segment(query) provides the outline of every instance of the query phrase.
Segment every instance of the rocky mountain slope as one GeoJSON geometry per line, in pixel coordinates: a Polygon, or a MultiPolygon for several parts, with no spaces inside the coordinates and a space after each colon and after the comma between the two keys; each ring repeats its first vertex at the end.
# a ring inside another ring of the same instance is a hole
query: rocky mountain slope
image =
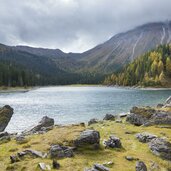
{"type": "MultiPolygon", "coordinates": [[[[92,82],[89,80],[95,80],[96,74],[103,76],[103,75],[111,73],[120,69],[126,64],[132,61],[137,57],[152,49],[161,44],[166,44],[171,42],[171,22],[162,22],[145,24],[127,32],[118,34],[114,36],[109,40],[83,53],[65,53],[58,49],[52,49],[36,48],[24,46],[15,46],[11,47],[0,44],[0,59],[10,60],[14,60],[19,63],[34,70],[40,74],[44,73],[51,77],[55,77],[55,75],[63,74],[64,72],[63,78],[70,78],[70,76],[77,77],[72,81],[68,82],[83,83],[92,82]],[[78,78],[83,74],[87,76],[86,79],[78,78]],[[6,51],[3,50],[6,49],[6,51]]],[[[61,81],[55,81],[59,83],[61,81]]],[[[98,80],[101,78],[99,76],[98,80]]],[[[60,80],[62,79],[60,76],[60,80]]]]}

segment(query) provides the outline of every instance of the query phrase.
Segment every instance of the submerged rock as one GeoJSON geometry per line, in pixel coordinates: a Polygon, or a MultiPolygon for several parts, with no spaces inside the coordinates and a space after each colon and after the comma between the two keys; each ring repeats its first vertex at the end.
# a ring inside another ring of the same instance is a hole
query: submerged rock
{"type": "Polygon", "coordinates": [[[98,131],[92,130],[86,130],[82,132],[81,132],[79,136],[75,141],[74,139],[74,145],[77,147],[83,147],[89,145],[93,145],[93,146],[95,145],[96,147],[99,146],[100,140],[100,133],[98,131]]]}
{"type": "Polygon", "coordinates": [[[139,141],[143,143],[147,143],[151,141],[152,139],[157,138],[157,136],[149,133],[147,132],[142,132],[144,133],[139,133],[134,136],[139,140],[139,141]]]}
{"type": "Polygon", "coordinates": [[[51,158],[58,158],[69,157],[73,157],[74,156],[73,151],[71,147],[62,146],[58,145],[52,145],[49,152],[51,158]]]}
{"type": "Polygon", "coordinates": [[[11,119],[11,118],[13,114],[13,108],[12,108],[8,105],[3,106],[5,107],[0,108],[0,132],[4,131],[8,124],[11,119]]]}
{"type": "Polygon", "coordinates": [[[139,160],[136,164],[136,171],[147,171],[147,167],[144,162],[140,161],[139,160]]]}
{"type": "Polygon", "coordinates": [[[162,138],[154,138],[156,139],[152,139],[149,144],[149,147],[153,154],[155,154],[155,155],[167,160],[170,160],[171,162],[171,143],[162,138]]]}
{"type": "Polygon", "coordinates": [[[120,139],[117,137],[112,135],[112,137],[111,135],[107,141],[104,141],[104,143],[105,147],[116,148],[121,148],[122,146],[120,139]]]}
{"type": "Polygon", "coordinates": [[[105,120],[109,120],[114,121],[115,120],[115,116],[111,114],[106,114],[104,118],[102,119],[105,120]]]}

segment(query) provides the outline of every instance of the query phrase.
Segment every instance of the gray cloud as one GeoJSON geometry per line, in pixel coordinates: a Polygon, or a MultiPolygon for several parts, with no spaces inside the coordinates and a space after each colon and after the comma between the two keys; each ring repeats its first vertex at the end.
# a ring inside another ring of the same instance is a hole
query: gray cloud
{"type": "Polygon", "coordinates": [[[67,52],[71,51],[78,52],[86,50],[96,45],[105,41],[115,34],[128,30],[142,24],[149,22],[171,20],[171,0],[0,0],[0,42],[9,45],[18,45],[18,44],[34,46],[38,47],[59,48],[67,52]]]}

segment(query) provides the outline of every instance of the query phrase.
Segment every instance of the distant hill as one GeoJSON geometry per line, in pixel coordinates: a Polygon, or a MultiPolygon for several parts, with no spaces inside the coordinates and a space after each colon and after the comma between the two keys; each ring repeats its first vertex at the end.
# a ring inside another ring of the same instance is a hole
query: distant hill
{"type": "Polygon", "coordinates": [[[99,83],[103,80],[106,75],[120,70],[139,56],[155,48],[159,45],[163,45],[171,42],[171,22],[167,21],[168,22],[162,22],[145,24],[127,32],[118,34],[114,36],[109,40],[83,53],[65,53],[58,49],[35,48],[27,46],[12,46],[0,45],[0,60],[6,60],[11,61],[23,66],[29,70],[33,72],[42,76],[46,80],[43,84],[63,84],[86,83],[99,83]]]}
{"type": "Polygon", "coordinates": [[[136,59],[131,63],[126,66],[121,72],[113,74],[105,78],[104,84],[110,85],[131,86],[154,86],[171,87],[171,45],[167,44],[169,45],[161,45],[155,49],[150,52],[148,52],[136,59]]]}

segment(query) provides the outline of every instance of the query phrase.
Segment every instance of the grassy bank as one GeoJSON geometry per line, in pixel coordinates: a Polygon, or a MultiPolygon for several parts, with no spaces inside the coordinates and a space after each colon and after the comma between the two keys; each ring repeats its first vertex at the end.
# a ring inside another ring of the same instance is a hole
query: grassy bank
{"type": "Polygon", "coordinates": [[[44,162],[51,165],[53,160],[49,159],[45,159],[35,158],[36,159],[27,158],[19,162],[12,164],[10,164],[9,156],[18,152],[28,149],[39,150],[43,152],[48,152],[51,144],[57,144],[70,145],[75,138],[79,135],[79,133],[87,128],[98,130],[100,132],[101,140],[101,148],[98,150],[82,149],[75,152],[75,156],[72,158],[66,158],[58,160],[61,166],[59,170],[64,171],[72,171],[70,170],[79,171],[83,171],[85,167],[91,167],[94,163],[98,163],[102,164],[106,162],[112,161],[114,163],[109,170],[114,171],[131,171],[135,170],[135,165],[136,161],[127,161],[124,156],[132,156],[138,158],[146,163],[149,169],[152,162],[158,163],[163,171],[167,171],[168,168],[171,168],[171,163],[153,155],[150,151],[147,144],[140,143],[135,137],[136,132],[137,133],[146,131],[157,135],[160,137],[167,137],[171,143],[171,128],[161,128],[153,126],[151,127],[138,127],[131,125],[127,123],[116,123],[113,121],[105,121],[93,125],[84,127],[80,125],[74,125],[62,127],[56,127],[52,130],[45,134],[39,135],[33,135],[29,137],[29,141],[24,144],[17,144],[15,140],[0,145],[0,170],[2,171],[6,170],[13,171],[35,171],[39,170],[37,166],[39,162],[44,162]],[[123,148],[119,150],[117,149],[104,149],[104,146],[102,144],[103,140],[108,138],[111,134],[113,134],[120,138],[123,146],[123,148]],[[127,130],[132,134],[124,134],[127,130]]]}

